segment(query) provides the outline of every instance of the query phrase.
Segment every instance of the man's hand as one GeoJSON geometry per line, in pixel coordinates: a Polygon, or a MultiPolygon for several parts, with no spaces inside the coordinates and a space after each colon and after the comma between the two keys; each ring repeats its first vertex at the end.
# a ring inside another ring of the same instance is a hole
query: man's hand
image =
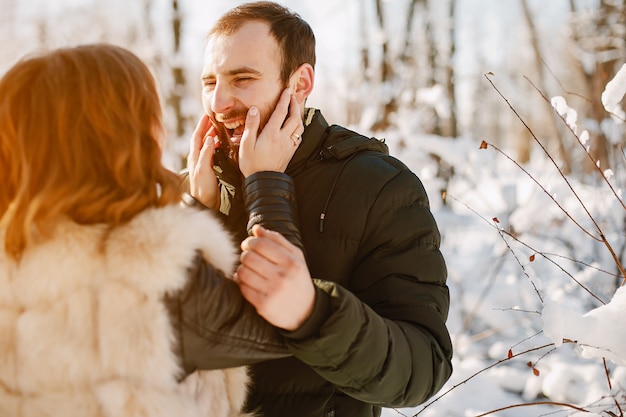
{"type": "Polygon", "coordinates": [[[198,123],[192,135],[190,143],[190,149],[187,160],[189,174],[190,194],[196,199],[206,206],[215,210],[219,210],[220,198],[219,189],[216,176],[213,167],[213,160],[217,133],[208,116],[204,114],[198,123]]]}
{"type": "Polygon", "coordinates": [[[304,130],[300,107],[295,97],[289,89],[284,89],[274,111],[262,131],[258,133],[260,121],[259,110],[255,107],[251,107],[248,112],[239,150],[239,166],[242,174],[246,177],[257,172],[265,171],[284,172],[301,141],[301,136],[304,130]]]}
{"type": "Polygon", "coordinates": [[[315,290],[302,251],[290,243],[280,234],[255,224],[252,231],[253,235],[242,242],[241,263],[236,272],[236,279],[240,286],[243,295],[256,309],[258,313],[274,326],[291,331],[296,330],[312,313],[315,302],[315,290]]]}

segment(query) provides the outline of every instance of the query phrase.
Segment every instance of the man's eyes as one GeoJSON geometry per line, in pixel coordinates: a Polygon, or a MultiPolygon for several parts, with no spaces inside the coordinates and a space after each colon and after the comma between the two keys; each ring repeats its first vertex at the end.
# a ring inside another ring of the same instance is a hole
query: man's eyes
{"type": "MultiPolygon", "coordinates": [[[[255,78],[250,76],[239,76],[234,78],[233,78],[231,82],[236,85],[246,84],[254,80],[255,80],[255,78]]],[[[202,84],[203,88],[208,89],[214,89],[217,83],[216,80],[208,79],[204,79],[206,80],[202,80],[202,84]]]]}

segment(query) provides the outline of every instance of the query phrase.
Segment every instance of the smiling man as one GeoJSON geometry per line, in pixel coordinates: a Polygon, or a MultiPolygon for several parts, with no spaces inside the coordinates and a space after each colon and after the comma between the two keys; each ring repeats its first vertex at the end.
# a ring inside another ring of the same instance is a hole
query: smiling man
{"type": "Polygon", "coordinates": [[[421,181],[401,162],[390,156],[383,142],[326,122],[320,111],[304,105],[314,86],[315,38],[310,26],[297,14],[273,2],[256,2],[235,7],[220,18],[209,33],[202,76],[204,114],[193,134],[188,162],[191,196],[219,213],[243,249],[237,279],[243,294],[265,319],[280,329],[293,357],[259,363],[251,367],[252,384],[246,408],[267,417],[363,417],[380,416],[381,407],[411,407],[423,402],[440,390],[451,374],[452,347],[445,323],[449,307],[445,262],[439,250],[440,236],[421,181]],[[255,217],[255,207],[247,214],[244,203],[251,194],[264,204],[275,204],[274,194],[291,197],[297,203],[299,223],[295,226],[276,217],[265,223],[288,238],[291,244],[273,232],[257,227],[247,230],[248,219],[255,217]]]}

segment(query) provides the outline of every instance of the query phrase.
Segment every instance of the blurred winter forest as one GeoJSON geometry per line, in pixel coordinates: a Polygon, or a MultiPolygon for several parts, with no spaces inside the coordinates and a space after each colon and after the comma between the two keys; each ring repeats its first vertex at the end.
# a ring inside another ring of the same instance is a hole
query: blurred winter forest
{"type": "MultiPolygon", "coordinates": [[[[410,124],[412,131],[455,138],[460,136],[483,137],[512,149],[517,160],[525,163],[531,156],[530,136],[485,80],[484,73],[491,72],[502,91],[556,153],[565,171],[589,169],[580,154],[559,139],[562,129],[537,90],[548,96],[564,96],[591,133],[590,150],[603,167],[611,166],[612,149],[618,141],[601,126],[606,116],[600,101],[600,92],[626,58],[626,14],[622,0],[439,0],[367,0],[299,2],[283,1],[311,23],[318,37],[318,84],[309,104],[326,109],[328,119],[377,133],[401,124],[410,124]]],[[[179,154],[184,153],[186,140],[200,113],[199,82],[204,34],[216,16],[241,1],[211,0],[0,0],[1,17],[0,32],[0,72],[23,55],[36,49],[99,41],[113,42],[130,48],[151,66],[161,87],[174,158],[169,162],[180,168],[179,154]]]]}
{"type": "MultiPolygon", "coordinates": [[[[448,265],[451,306],[448,322],[455,349],[453,377],[432,402],[412,410],[384,410],[383,417],[402,415],[443,416],[484,416],[495,412],[504,417],[548,415],[623,416],[626,405],[626,334],[623,330],[625,312],[626,214],[623,191],[626,187],[625,123],[626,61],[626,2],[622,0],[319,0],[311,1],[281,0],[310,23],[317,36],[316,87],[308,105],[321,108],[329,122],[347,125],[365,134],[387,139],[391,152],[413,169],[424,183],[442,234],[442,249],[448,265]],[[583,330],[573,328],[584,323],[586,313],[605,306],[614,319],[604,319],[583,330]],[[591,346],[613,358],[608,361],[580,353],[591,346]],[[566,306],[575,312],[558,311],[544,317],[546,306],[566,306]],[[609,302],[618,293],[622,304],[609,302]]],[[[0,73],[25,54],[36,50],[90,42],[110,42],[130,48],[152,68],[160,88],[170,140],[165,162],[174,169],[183,168],[189,137],[201,113],[200,78],[205,33],[216,18],[240,0],[0,0],[0,73]]]]}

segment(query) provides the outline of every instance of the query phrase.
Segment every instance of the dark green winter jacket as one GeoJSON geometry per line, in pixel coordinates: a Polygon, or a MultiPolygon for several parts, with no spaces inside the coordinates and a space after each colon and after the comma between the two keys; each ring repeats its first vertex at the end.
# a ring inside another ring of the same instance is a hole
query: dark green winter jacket
{"type": "MultiPolygon", "coordinates": [[[[250,367],[253,383],[247,405],[248,410],[260,412],[264,417],[360,417],[380,416],[382,407],[413,407],[425,401],[439,390],[451,374],[452,345],[445,324],[449,307],[445,262],[439,249],[440,235],[430,210],[426,193],[419,179],[402,163],[388,154],[386,144],[376,139],[370,139],[338,126],[329,126],[318,110],[304,131],[303,139],[285,173],[294,179],[300,232],[310,273],[315,280],[317,295],[315,311],[305,324],[295,332],[283,332],[293,357],[263,362],[250,367]]],[[[230,191],[226,224],[242,240],[246,235],[247,214],[239,174],[224,164],[220,177],[230,191]]]]}

